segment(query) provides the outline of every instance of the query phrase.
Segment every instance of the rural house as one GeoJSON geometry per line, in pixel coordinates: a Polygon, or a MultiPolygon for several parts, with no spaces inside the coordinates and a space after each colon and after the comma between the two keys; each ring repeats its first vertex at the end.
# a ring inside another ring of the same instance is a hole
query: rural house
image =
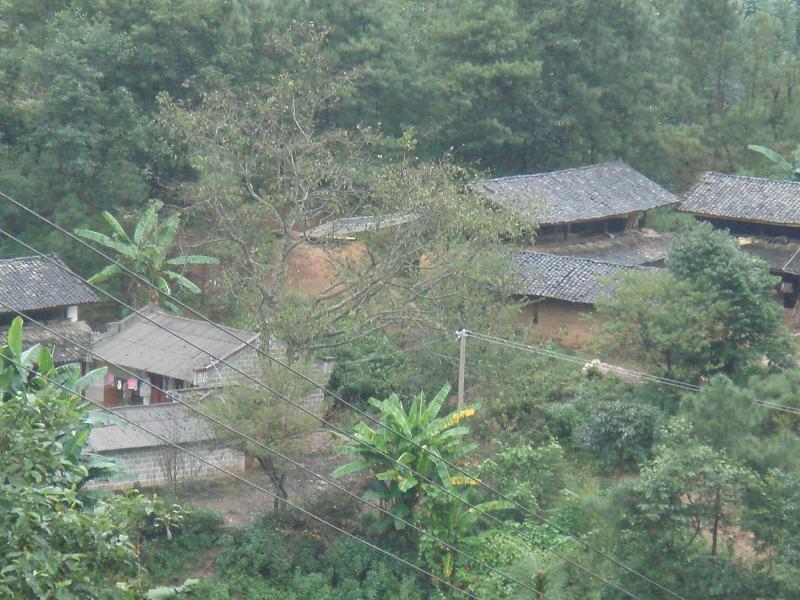
{"type": "Polygon", "coordinates": [[[800,199],[800,182],[771,180],[762,178],[708,172],[684,195],[679,210],[696,216],[738,236],[741,249],[768,262],[771,273],[781,276],[781,282],[776,291],[777,298],[787,310],[796,308],[800,297],[800,199]]]}
{"type": "Polygon", "coordinates": [[[517,284],[514,291],[516,296],[530,300],[522,312],[520,324],[531,331],[536,338],[552,340],[566,346],[575,347],[584,345],[592,335],[592,325],[587,318],[594,312],[594,305],[601,296],[612,293],[615,288],[615,278],[624,272],[656,270],[651,267],[623,265],[576,257],[528,251],[514,253],[513,270],[517,284]]]}
{"type": "Polygon", "coordinates": [[[618,272],[663,265],[671,243],[671,237],[642,227],[643,218],[648,210],[677,204],[678,200],[673,194],[621,161],[537,174],[506,177],[481,181],[475,186],[489,201],[514,212],[520,217],[538,226],[534,249],[514,253],[513,270],[519,283],[515,295],[532,301],[523,312],[522,322],[538,339],[550,339],[569,346],[581,346],[591,335],[591,325],[586,317],[593,312],[594,303],[600,295],[611,291],[610,279],[618,272]]]}
{"type": "Polygon", "coordinates": [[[260,365],[257,352],[249,345],[257,345],[260,337],[257,333],[226,327],[220,328],[206,322],[178,316],[152,304],[110,325],[92,346],[93,367],[109,367],[105,380],[92,387],[88,392],[93,400],[100,401],[106,406],[159,404],[171,401],[169,392],[178,393],[182,390],[211,388],[219,386],[237,372],[220,362],[225,361],[255,377],[260,377],[260,365]],[[133,371],[144,383],[127,373],[118,372],[109,362],[133,371]],[[174,332],[189,342],[184,341],[170,332],[174,332]]]}
{"type": "Polygon", "coordinates": [[[651,209],[677,204],[678,200],[673,194],[621,161],[612,162],[544,173],[504,177],[480,181],[475,186],[488,200],[515,213],[520,218],[538,226],[537,243],[573,240],[599,234],[617,235],[639,229],[642,214],[651,209]]]}
{"type": "Polygon", "coordinates": [[[0,260],[0,333],[5,339],[8,327],[16,316],[15,310],[22,312],[56,332],[51,332],[32,323],[26,323],[23,329],[23,342],[30,347],[37,343],[49,348],[53,353],[56,364],[63,364],[75,362],[84,363],[86,356],[85,348],[89,347],[93,333],[89,325],[79,319],[79,307],[100,301],[91,288],[75,274],[54,253],[43,257],[37,255],[0,260]],[[66,343],[58,334],[68,338],[77,344],[66,343]]]}

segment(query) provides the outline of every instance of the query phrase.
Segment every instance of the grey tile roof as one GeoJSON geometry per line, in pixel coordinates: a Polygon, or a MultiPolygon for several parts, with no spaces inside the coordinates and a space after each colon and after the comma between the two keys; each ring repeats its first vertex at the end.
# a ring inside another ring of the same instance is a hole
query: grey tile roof
{"type": "Polygon", "coordinates": [[[711,172],[708,172],[684,195],[678,210],[699,215],[728,219],[794,226],[800,226],[800,182],[790,181],[781,181],[711,172]]]}
{"type": "Polygon", "coordinates": [[[612,293],[615,288],[613,280],[618,274],[635,271],[648,271],[655,272],[660,270],[652,267],[628,266],[574,257],[526,251],[514,253],[512,268],[519,282],[516,292],[521,295],[535,296],[585,304],[593,304],[602,296],[612,293]]]}
{"type": "Polygon", "coordinates": [[[219,359],[226,359],[246,346],[235,337],[254,343],[258,340],[258,333],[224,327],[232,336],[205,322],[177,316],[153,305],[149,305],[140,311],[155,323],[152,323],[135,312],[118,323],[110,324],[107,331],[93,344],[92,353],[100,360],[123,366],[192,382],[195,370],[203,369],[216,362],[209,354],[219,359]],[[174,332],[205,351],[198,350],[169,332],[174,332]]]}
{"type": "Polygon", "coordinates": [[[672,239],[670,235],[643,231],[633,231],[610,238],[604,235],[572,241],[541,244],[537,244],[534,249],[537,252],[577,257],[630,266],[645,265],[665,260],[671,247],[672,239]]]}
{"type": "Polygon", "coordinates": [[[678,199],[668,191],[621,161],[607,163],[546,173],[505,177],[480,181],[474,187],[490,200],[516,212],[522,217],[544,225],[562,224],[604,219],[677,203],[678,199]]]}
{"type": "MultiPolygon", "coordinates": [[[[62,364],[83,361],[88,353],[82,348],[90,348],[93,332],[89,325],[82,321],[73,322],[69,321],[52,322],[44,323],[53,333],[33,323],[25,323],[23,327],[23,345],[27,347],[39,344],[50,349],[57,364],[62,364]],[[71,342],[67,342],[57,334],[67,337],[71,342]]],[[[7,339],[8,326],[0,329],[0,339],[7,339]]]]}
{"type": "Polygon", "coordinates": [[[771,271],[800,275],[800,243],[789,241],[785,238],[765,238],[753,236],[739,238],[740,248],[751,255],[765,260],[768,264],[771,271]]]}
{"type": "MultiPolygon", "coordinates": [[[[173,443],[186,444],[211,440],[215,437],[213,429],[206,423],[191,414],[186,408],[176,404],[159,404],[155,405],[122,407],[113,409],[114,413],[121,415],[173,443]]],[[[109,452],[166,445],[162,441],[132,424],[120,420],[119,423],[110,423],[94,427],[90,433],[88,445],[96,452],[109,452]]]]}
{"type": "Polygon", "coordinates": [[[360,216],[336,219],[305,231],[305,235],[311,239],[329,238],[334,239],[348,237],[355,233],[374,231],[410,222],[418,218],[415,213],[380,216],[360,216]]]}
{"type": "Polygon", "coordinates": [[[49,259],[38,256],[20,257],[0,260],[0,313],[12,312],[7,307],[22,311],[30,311],[65,306],[99,302],[98,298],[89,286],[67,268],[65,264],[56,255],[50,254],[49,259]],[[62,268],[52,262],[58,263],[62,268]]]}

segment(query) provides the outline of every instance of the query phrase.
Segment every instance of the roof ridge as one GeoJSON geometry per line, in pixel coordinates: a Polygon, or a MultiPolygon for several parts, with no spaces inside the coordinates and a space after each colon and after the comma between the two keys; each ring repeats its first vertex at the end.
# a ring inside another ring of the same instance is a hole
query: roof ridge
{"type": "Polygon", "coordinates": [[[9,262],[27,260],[35,259],[38,260],[47,260],[46,256],[52,259],[53,258],[63,263],[63,260],[59,257],[57,253],[53,252],[48,252],[46,253],[29,255],[16,257],[0,258],[0,262],[9,262]]]}
{"type": "MultiPolygon", "coordinates": [[[[125,316],[122,320],[113,323],[119,323],[133,317],[137,317],[144,318],[148,323],[152,324],[148,319],[147,311],[151,311],[155,313],[163,315],[167,317],[195,323],[201,323],[205,325],[212,325],[204,319],[196,319],[182,315],[177,314],[170,312],[163,307],[150,301],[149,303],[125,316]],[[141,315],[144,312],[146,316],[141,315]]],[[[249,330],[233,327],[221,324],[215,324],[214,327],[218,326],[226,330],[248,334],[252,337],[260,335],[256,332],[253,332],[249,330]]]]}
{"type": "Polygon", "coordinates": [[[536,173],[520,174],[498,177],[481,179],[477,183],[501,181],[523,178],[540,177],[562,173],[587,170],[617,164],[621,164],[632,168],[620,159],[575,167],[571,167],[536,173]]]}
{"type": "Polygon", "coordinates": [[[713,171],[706,171],[698,182],[693,187],[701,183],[704,178],[708,176],[719,176],[723,177],[754,180],[770,182],[770,183],[785,184],[800,185],[800,181],[775,179],[764,177],[752,176],[746,175],[725,173],[713,171]]]}
{"type": "Polygon", "coordinates": [[[609,266],[637,269],[648,269],[661,270],[656,267],[650,267],[642,265],[627,265],[620,263],[616,263],[608,261],[603,261],[595,259],[563,254],[550,253],[546,252],[540,252],[528,250],[519,250],[514,252],[517,254],[532,254],[542,256],[548,256],[569,259],[575,261],[579,261],[609,266]]]}

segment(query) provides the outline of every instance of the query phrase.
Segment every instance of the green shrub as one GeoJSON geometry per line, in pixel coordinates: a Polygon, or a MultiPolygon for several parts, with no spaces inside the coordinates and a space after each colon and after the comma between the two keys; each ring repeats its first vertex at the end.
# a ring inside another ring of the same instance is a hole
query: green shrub
{"type": "Polygon", "coordinates": [[[618,400],[593,403],[587,407],[583,417],[583,422],[575,433],[576,443],[600,459],[607,467],[615,468],[635,464],[649,457],[663,415],[658,409],[638,403],[618,400]]]}
{"type": "Polygon", "coordinates": [[[151,581],[155,583],[179,583],[192,574],[192,570],[196,567],[204,552],[221,542],[223,520],[215,511],[205,508],[195,508],[190,510],[184,519],[181,528],[175,531],[170,541],[162,537],[143,540],[140,555],[146,571],[151,581]]]}

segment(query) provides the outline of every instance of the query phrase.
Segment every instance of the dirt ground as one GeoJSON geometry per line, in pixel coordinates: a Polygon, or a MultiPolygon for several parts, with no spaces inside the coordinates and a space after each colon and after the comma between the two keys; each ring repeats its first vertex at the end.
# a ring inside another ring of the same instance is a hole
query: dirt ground
{"type": "MultiPolygon", "coordinates": [[[[245,524],[257,518],[260,514],[273,509],[273,499],[263,492],[231,477],[224,477],[185,485],[178,490],[178,501],[188,506],[207,507],[221,515],[226,526],[232,527],[245,524]]],[[[325,432],[317,432],[310,437],[306,446],[310,452],[291,457],[315,472],[328,477],[335,468],[349,460],[348,456],[336,454],[329,434],[325,432]]],[[[287,478],[287,490],[290,500],[301,504],[305,500],[330,487],[324,482],[310,474],[298,469],[287,478]]],[[[240,475],[251,481],[271,491],[274,489],[268,478],[259,467],[255,466],[240,475]]]]}
{"type": "Polygon", "coordinates": [[[344,242],[336,245],[325,246],[305,243],[297,246],[290,256],[287,267],[287,286],[291,289],[310,295],[317,295],[328,289],[332,284],[339,273],[341,263],[358,262],[365,258],[366,252],[364,244],[360,242],[344,242]]]}

